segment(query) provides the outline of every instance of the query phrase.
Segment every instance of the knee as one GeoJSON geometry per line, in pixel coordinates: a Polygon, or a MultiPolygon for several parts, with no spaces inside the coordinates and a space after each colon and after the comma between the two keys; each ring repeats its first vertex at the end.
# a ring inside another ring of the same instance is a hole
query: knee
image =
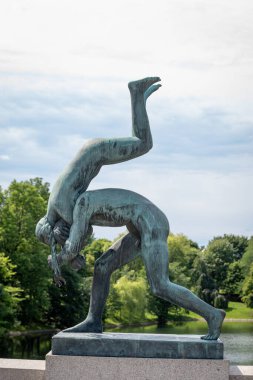
{"type": "Polygon", "coordinates": [[[171,292],[171,284],[169,280],[167,279],[165,280],[161,279],[161,280],[154,282],[153,281],[150,285],[152,293],[156,296],[160,298],[168,298],[171,292]]]}
{"type": "Polygon", "coordinates": [[[161,282],[159,281],[150,281],[150,287],[151,291],[155,296],[159,297],[162,291],[161,282]]]}
{"type": "Polygon", "coordinates": [[[153,143],[152,138],[146,138],[146,135],[145,137],[141,139],[141,145],[140,149],[143,154],[148,152],[152,149],[153,145],[153,143]]]}

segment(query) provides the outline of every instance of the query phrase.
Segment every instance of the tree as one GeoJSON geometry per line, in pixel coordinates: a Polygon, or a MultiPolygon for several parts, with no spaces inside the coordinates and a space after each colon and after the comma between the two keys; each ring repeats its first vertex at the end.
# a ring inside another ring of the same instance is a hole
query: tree
{"type": "Polygon", "coordinates": [[[224,281],[224,291],[228,296],[231,299],[233,295],[239,295],[241,291],[242,283],[243,279],[244,279],[242,266],[240,262],[236,261],[228,265],[227,275],[224,281]]]}
{"type": "Polygon", "coordinates": [[[90,290],[92,278],[85,278],[85,268],[78,272],[76,272],[66,267],[62,267],[62,274],[66,281],[66,285],[59,288],[52,283],[49,287],[50,306],[47,315],[47,319],[52,327],[56,327],[61,329],[72,326],[83,320],[86,316],[89,308],[90,290]]]}
{"type": "Polygon", "coordinates": [[[150,292],[149,291],[148,298],[148,303],[147,308],[149,312],[157,317],[157,323],[159,327],[164,326],[167,322],[169,320],[168,313],[169,309],[175,306],[170,303],[170,302],[160,298],[154,295],[150,292]]]}
{"type": "Polygon", "coordinates": [[[170,234],[168,239],[169,257],[169,272],[171,281],[175,282],[181,285],[186,287],[193,288],[194,284],[192,280],[192,274],[196,257],[199,255],[199,248],[197,244],[182,234],[170,234]]]}
{"type": "Polygon", "coordinates": [[[11,284],[12,280],[15,275],[15,265],[12,264],[10,259],[3,254],[5,253],[0,253],[0,335],[6,330],[12,327],[17,322],[16,318],[16,314],[18,306],[21,299],[20,297],[21,289],[18,287],[13,287],[11,284]]]}
{"type": "Polygon", "coordinates": [[[48,248],[36,239],[34,232],[36,224],[46,211],[47,200],[49,195],[49,183],[43,183],[39,177],[32,180],[19,182],[14,180],[10,185],[8,189],[2,193],[0,240],[0,250],[4,252],[16,266],[16,275],[13,279],[13,286],[18,283],[22,290],[23,297],[20,303],[19,314],[20,321],[25,325],[39,324],[45,320],[45,313],[49,305],[48,288],[51,278],[51,274],[47,265],[48,248]]]}
{"type": "Polygon", "coordinates": [[[244,277],[241,260],[243,260],[244,255],[249,243],[247,238],[243,236],[231,235],[225,235],[223,236],[214,237],[209,243],[205,252],[204,258],[209,276],[212,277],[215,282],[215,287],[218,292],[226,293],[228,298],[233,299],[240,297],[242,281],[244,277]]]}
{"type": "Polygon", "coordinates": [[[242,292],[243,296],[242,298],[243,302],[245,302],[247,306],[253,308],[253,262],[250,267],[249,272],[243,284],[242,288],[242,292]]]}
{"type": "Polygon", "coordinates": [[[225,288],[225,280],[227,277],[229,265],[234,261],[235,250],[232,244],[225,238],[215,238],[209,243],[205,252],[204,259],[207,266],[207,270],[209,275],[215,282],[215,286],[218,291],[225,288]]]}
{"type": "Polygon", "coordinates": [[[196,257],[193,265],[192,276],[192,281],[194,285],[193,288],[197,295],[206,302],[213,305],[215,290],[215,282],[208,272],[208,268],[206,263],[204,259],[204,253],[202,252],[197,256],[196,257]]]}
{"type": "Polygon", "coordinates": [[[122,276],[113,286],[117,293],[122,306],[121,306],[119,314],[120,321],[127,323],[134,323],[142,321],[144,319],[147,299],[146,297],[147,287],[144,278],[140,277],[135,280],[130,280],[128,276],[122,276]]]}
{"type": "Polygon", "coordinates": [[[235,235],[231,234],[224,234],[223,236],[219,236],[214,238],[213,240],[225,239],[226,240],[233,246],[233,254],[232,261],[236,261],[240,260],[243,256],[247,248],[248,244],[248,238],[244,236],[235,235]]]}
{"type": "Polygon", "coordinates": [[[247,274],[250,270],[251,265],[253,262],[253,236],[249,239],[248,244],[248,245],[242,258],[240,262],[243,269],[244,274],[247,275],[247,274]]]}
{"type": "Polygon", "coordinates": [[[88,243],[82,252],[84,254],[86,261],[86,270],[85,275],[88,276],[92,276],[93,274],[95,261],[111,246],[111,241],[110,241],[106,239],[99,239],[95,240],[94,238],[91,238],[89,244],[88,243]]]}

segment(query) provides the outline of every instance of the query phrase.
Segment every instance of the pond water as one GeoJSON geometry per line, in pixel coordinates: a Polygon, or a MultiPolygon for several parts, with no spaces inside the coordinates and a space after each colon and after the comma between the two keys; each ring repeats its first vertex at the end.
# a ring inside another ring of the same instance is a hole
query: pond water
{"type": "MultiPolygon", "coordinates": [[[[231,364],[244,365],[253,365],[253,322],[225,322],[222,329],[222,333],[220,337],[224,344],[224,358],[230,360],[231,364]]],[[[207,331],[207,324],[203,321],[190,321],[192,322],[169,323],[164,327],[159,328],[155,325],[147,326],[116,329],[110,331],[126,332],[168,334],[189,334],[204,335],[207,331]]]]}
{"type": "MultiPolygon", "coordinates": [[[[225,350],[225,358],[230,360],[231,364],[244,365],[253,365],[253,323],[247,322],[225,322],[223,325],[221,337],[220,337],[224,344],[225,350]]],[[[51,350],[51,340],[52,334],[40,336],[38,335],[30,336],[32,335],[12,337],[8,339],[0,340],[0,357],[19,358],[44,359],[46,354],[51,350]]],[[[133,327],[112,329],[108,329],[105,331],[118,332],[147,333],[170,334],[189,334],[204,335],[207,331],[207,326],[205,322],[197,321],[190,321],[192,322],[168,323],[164,328],[159,328],[155,325],[139,327],[133,327]]]]}

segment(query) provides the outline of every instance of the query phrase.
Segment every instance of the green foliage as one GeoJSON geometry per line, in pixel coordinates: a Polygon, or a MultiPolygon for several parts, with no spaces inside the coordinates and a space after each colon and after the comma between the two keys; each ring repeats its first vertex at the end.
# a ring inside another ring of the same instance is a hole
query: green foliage
{"type": "Polygon", "coordinates": [[[228,307],[228,301],[226,297],[222,295],[217,295],[214,299],[214,307],[221,309],[227,309],[228,307]]]}
{"type": "Polygon", "coordinates": [[[111,245],[110,241],[106,239],[92,239],[90,243],[86,246],[82,252],[84,255],[86,259],[86,276],[92,276],[93,274],[95,261],[105,252],[106,252],[111,245]]]}
{"type": "MultiPolygon", "coordinates": [[[[55,326],[69,326],[73,323],[79,322],[87,310],[89,291],[87,283],[83,279],[85,272],[78,274],[71,270],[64,270],[67,282],[67,286],[59,289],[52,283],[52,274],[47,265],[47,257],[50,252],[48,247],[38,241],[34,234],[35,226],[38,221],[46,212],[47,203],[49,195],[49,184],[45,183],[39,178],[35,178],[28,181],[18,182],[14,180],[6,191],[0,191],[0,248],[5,254],[15,265],[15,276],[12,276],[10,285],[14,288],[20,287],[22,290],[22,299],[16,314],[18,319],[22,325],[30,328],[48,325],[55,326]]],[[[15,301],[15,294],[9,292],[10,299],[15,301]]]]}
{"type": "Polygon", "coordinates": [[[236,261],[240,260],[243,256],[247,248],[248,244],[248,240],[246,237],[242,236],[235,235],[231,234],[224,234],[223,237],[219,236],[214,238],[213,240],[217,240],[224,239],[228,241],[232,246],[233,248],[233,252],[232,261],[236,261]]]}
{"type": "Polygon", "coordinates": [[[120,322],[127,323],[135,323],[144,320],[145,316],[145,312],[147,301],[146,294],[147,290],[147,286],[145,280],[141,277],[134,280],[129,279],[129,277],[125,275],[120,278],[113,286],[114,290],[117,294],[118,299],[120,307],[115,316],[120,322]]]}
{"type": "Polygon", "coordinates": [[[229,266],[233,261],[235,251],[232,244],[228,240],[224,238],[215,238],[209,243],[205,252],[205,260],[207,267],[208,272],[210,276],[214,279],[216,285],[216,289],[224,289],[225,283],[224,285],[224,280],[226,279],[228,271],[229,266]]]}
{"type": "Polygon", "coordinates": [[[4,193],[4,198],[1,209],[0,249],[15,263],[16,269],[16,275],[13,282],[19,284],[23,292],[23,298],[20,304],[18,317],[23,325],[29,325],[38,324],[44,321],[45,313],[49,305],[48,287],[52,277],[47,265],[48,249],[39,242],[34,235],[35,226],[38,220],[45,214],[46,210],[47,201],[49,194],[49,186],[47,183],[43,184],[41,179],[37,178],[33,180],[19,182],[13,181],[9,187],[4,193]]]}
{"type": "Polygon", "coordinates": [[[16,322],[16,315],[18,304],[21,300],[20,297],[21,289],[18,287],[14,287],[10,285],[12,280],[15,275],[15,266],[12,264],[10,259],[3,254],[5,253],[0,253],[0,335],[6,330],[13,326],[16,322]]]}
{"type": "Polygon", "coordinates": [[[246,304],[249,307],[253,308],[253,262],[250,267],[248,275],[245,279],[242,288],[242,292],[243,296],[242,299],[246,304]]]}
{"type": "Polygon", "coordinates": [[[253,263],[253,236],[249,239],[247,248],[240,262],[243,269],[244,274],[245,274],[249,273],[251,266],[253,263]]]}
{"type": "Polygon", "coordinates": [[[218,292],[227,294],[229,298],[235,298],[239,299],[239,295],[241,291],[242,284],[245,276],[243,272],[243,267],[242,262],[248,246],[248,240],[246,237],[233,235],[225,235],[222,237],[215,237],[209,243],[206,250],[204,252],[203,258],[206,268],[206,273],[214,282],[214,286],[208,288],[209,290],[215,288],[218,292]]]}
{"type": "Polygon", "coordinates": [[[104,313],[104,318],[106,319],[113,320],[118,322],[121,321],[121,309],[123,305],[123,303],[117,288],[116,289],[113,282],[110,288],[110,292],[106,303],[106,307],[104,313]]]}
{"type": "Polygon", "coordinates": [[[206,302],[210,304],[213,304],[214,295],[215,287],[215,283],[211,276],[209,275],[208,271],[208,267],[204,259],[204,256],[202,251],[195,259],[192,272],[192,277],[191,279],[193,284],[193,289],[196,294],[197,295],[206,302]]]}
{"type": "Polygon", "coordinates": [[[91,282],[91,278],[84,278],[83,272],[76,272],[66,267],[63,267],[62,272],[67,284],[59,288],[52,284],[49,286],[50,306],[47,315],[47,319],[52,327],[56,327],[61,329],[75,325],[84,319],[88,311],[91,282]]]}
{"type": "Polygon", "coordinates": [[[192,287],[192,283],[191,279],[195,261],[199,254],[199,249],[197,244],[182,234],[175,235],[171,234],[168,239],[169,255],[169,262],[170,260],[169,268],[169,272],[171,281],[175,282],[183,286],[192,287]]]}
{"type": "Polygon", "coordinates": [[[156,316],[158,326],[164,326],[168,320],[169,319],[168,314],[169,309],[173,307],[174,307],[171,303],[155,296],[149,292],[148,297],[148,303],[147,308],[150,313],[156,316]]]}
{"type": "Polygon", "coordinates": [[[4,198],[1,209],[1,220],[0,243],[0,249],[7,253],[10,256],[14,255],[20,243],[24,239],[30,241],[30,239],[35,240],[34,233],[35,226],[38,220],[45,214],[48,196],[49,196],[48,183],[43,184],[41,180],[37,178],[37,179],[28,181],[18,182],[14,180],[3,194],[4,198]]]}
{"type": "Polygon", "coordinates": [[[241,290],[242,282],[244,278],[243,274],[242,265],[237,261],[230,264],[229,265],[226,278],[224,280],[224,292],[227,294],[239,294],[241,290]]]}

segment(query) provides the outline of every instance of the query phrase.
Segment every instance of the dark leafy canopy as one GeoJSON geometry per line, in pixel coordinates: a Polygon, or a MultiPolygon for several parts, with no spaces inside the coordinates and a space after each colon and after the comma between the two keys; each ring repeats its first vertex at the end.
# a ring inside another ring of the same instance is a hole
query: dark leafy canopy
{"type": "Polygon", "coordinates": [[[15,266],[16,275],[11,278],[11,286],[16,287],[20,287],[22,291],[22,299],[19,304],[17,317],[21,324],[30,328],[34,326],[38,327],[50,324],[60,326],[61,322],[64,326],[67,324],[66,319],[71,317],[71,321],[76,320],[80,317],[81,313],[80,309],[85,310],[87,303],[87,299],[84,294],[86,290],[84,285],[83,276],[72,271],[66,272],[68,279],[68,287],[61,290],[56,289],[52,282],[52,276],[47,264],[47,257],[49,253],[48,247],[38,241],[34,234],[35,226],[38,221],[46,212],[46,208],[49,195],[49,183],[44,183],[39,177],[28,181],[17,182],[13,181],[7,190],[0,192],[0,249],[4,254],[15,266]],[[56,316],[57,309],[61,315],[56,316]],[[60,297],[56,301],[56,295],[60,297]]]}
{"type": "Polygon", "coordinates": [[[243,256],[247,248],[248,244],[248,240],[246,237],[242,236],[235,235],[229,234],[224,234],[223,236],[219,236],[214,238],[213,241],[222,239],[227,241],[232,245],[233,249],[233,253],[232,258],[231,257],[232,262],[240,260],[243,256]]]}
{"type": "MultiPolygon", "coordinates": [[[[230,292],[232,289],[233,282],[240,283],[242,275],[238,265],[232,264],[241,260],[243,256],[248,245],[248,240],[246,237],[233,235],[225,235],[222,237],[215,237],[208,245],[205,254],[205,261],[207,265],[210,276],[215,280],[216,284],[216,288],[230,292]]],[[[236,284],[234,288],[236,288],[236,284]]]]}
{"type": "Polygon", "coordinates": [[[246,275],[250,270],[251,266],[253,263],[253,236],[249,239],[247,248],[241,260],[241,264],[243,269],[243,271],[246,275]]]}
{"type": "Polygon", "coordinates": [[[7,190],[3,192],[3,199],[1,211],[0,250],[4,252],[16,266],[16,273],[15,280],[20,286],[22,290],[23,298],[20,303],[19,314],[19,318],[22,324],[26,325],[37,324],[44,320],[44,314],[49,304],[47,289],[50,279],[50,273],[47,267],[47,257],[48,253],[46,247],[39,242],[34,235],[34,231],[36,223],[46,211],[46,206],[49,193],[49,184],[43,183],[41,179],[37,178],[33,180],[19,182],[13,181],[7,190]]]}
{"type": "Polygon", "coordinates": [[[5,253],[0,253],[0,334],[6,330],[11,328],[16,321],[16,314],[19,303],[21,299],[20,297],[21,289],[17,287],[14,287],[11,285],[13,277],[15,276],[15,266],[12,264],[10,259],[3,254],[5,253]]]}
{"type": "Polygon", "coordinates": [[[249,307],[253,308],[253,264],[251,264],[247,277],[245,277],[242,287],[242,293],[243,295],[242,299],[246,304],[249,307]]]}
{"type": "Polygon", "coordinates": [[[92,278],[84,278],[83,272],[75,272],[65,267],[62,272],[67,284],[66,286],[56,287],[55,284],[51,284],[48,289],[50,301],[50,303],[47,314],[47,323],[54,327],[62,329],[63,328],[70,327],[78,323],[84,319],[88,311],[91,282],[92,278]]]}
{"type": "Polygon", "coordinates": [[[249,241],[249,243],[245,253],[241,261],[241,265],[244,276],[244,278],[242,286],[242,300],[245,302],[248,307],[253,307],[253,237],[251,237],[249,241]]]}
{"type": "Polygon", "coordinates": [[[215,239],[209,243],[207,249],[205,253],[205,261],[208,268],[208,273],[214,280],[216,284],[216,289],[223,289],[224,285],[224,280],[226,279],[229,266],[234,260],[234,255],[235,251],[231,243],[227,240],[223,238],[218,238],[220,239],[215,239]]]}

